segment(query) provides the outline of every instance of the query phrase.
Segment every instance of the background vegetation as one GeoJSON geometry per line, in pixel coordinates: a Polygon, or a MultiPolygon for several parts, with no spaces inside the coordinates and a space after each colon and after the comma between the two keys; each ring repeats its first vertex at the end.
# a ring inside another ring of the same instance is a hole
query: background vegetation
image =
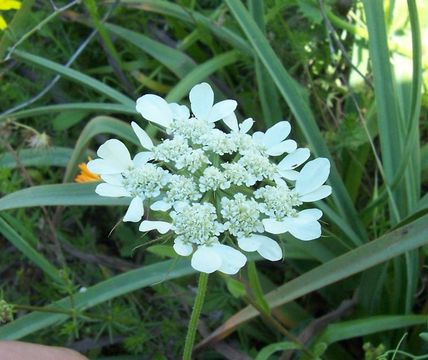
{"type": "Polygon", "coordinates": [[[284,262],[255,261],[236,277],[211,276],[199,334],[198,356],[202,359],[289,359],[293,358],[354,359],[423,359],[428,351],[427,315],[428,173],[428,91],[428,4],[424,1],[279,0],[219,1],[106,0],[62,1],[23,0],[20,11],[3,13],[10,26],[0,34],[0,141],[0,284],[1,290],[0,312],[7,323],[0,327],[0,339],[17,339],[71,347],[95,359],[179,359],[196,286],[196,275],[186,259],[176,258],[169,243],[140,234],[136,225],[120,223],[124,200],[96,196],[93,184],[73,184],[79,163],[94,155],[95,148],[111,136],[123,139],[130,147],[138,145],[128,123],[137,119],[155,137],[157,131],[135,113],[134,100],[143,93],[157,93],[172,101],[186,101],[186,93],[197,82],[208,81],[215,86],[218,97],[238,99],[241,118],[253,117],[259,130],[286,118],[293,124],[293,137],[317,156],[325,156],[334,162],[330,179],[334,197],[317,205],[324,213],[323,239],[305,243],[283,235],[284,262]],[[13,304],[14,320],[10,322],[10,308],[6,304],[13,304]]]}

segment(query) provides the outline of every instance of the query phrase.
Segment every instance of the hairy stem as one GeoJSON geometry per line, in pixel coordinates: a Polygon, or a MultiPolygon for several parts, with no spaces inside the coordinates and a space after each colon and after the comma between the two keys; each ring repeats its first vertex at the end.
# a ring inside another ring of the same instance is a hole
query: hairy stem
{"type": "Polygon", "coordinates": [[[192,352],[196,334],[197,326],[199,321],[200,315],[203,305],[206,291],[207,287],[208,278],[208,274],[202,272],[199,277],[198,289],[193,308],[190,320],[186,337],[184,349],[183,354],[183,360],[191,360],[192,352]]]}

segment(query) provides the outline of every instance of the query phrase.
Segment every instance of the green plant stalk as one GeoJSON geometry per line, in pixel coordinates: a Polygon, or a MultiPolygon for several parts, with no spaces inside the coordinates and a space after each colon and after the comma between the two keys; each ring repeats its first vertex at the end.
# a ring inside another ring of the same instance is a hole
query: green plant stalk
{"type": "Polygon", "coordinates": [[[34,306],[30,305],[16,304],[11,304],[15,310],[23,310],[33,312],[49,313],[56,314],[64,314],[76,319],[72,321],[77,321],[77,317],[87,318],[90,319],[104,321],[111,321],[111,317],[106,317],[86,314],[79,312],[74,308],[69,309],[65,309],[49,307],[34,306]]]}
{"type": "Polygon", "coordinates": [[[115,61],[119,64],[120,68],[122,68],[121,59],[116,50],[114,45],[111,40],[107,31],[99,17],[97,6],[95,0],[84,0],[84,4],[88,11],[95,28],[97,29],[100,36],[106,47],[115,61]]]}
{"type": "MultiPolygon", "coordinates": [[[[344,20],[332,12],[327,10],[326,14],[331,23],[338,27],[343,29],[353,34],[354,35],[359,36],[365,40],[368,40],[369,35],[367,29],[354,25],[344,20]]],[[[389,40],[390,48],[391,51],[395,51],[401,55],[406,56],[404,57],[412,58],[412,51],[401,46],[397,43],[392,40],[389,40]]],[[[423,60],[422,67],[424,69],[428,69],[428,62],[423,60]]]]}
{"type": "Polygon", "coordinates": [[[197,293],[190,320],[186,337],[184,349],[183,354],[183,360],[191,360],[192,353],[197,327],[199,320],[205,297],[207,286],[208,278],[208,274],[204,273],[200,273],[197,293]]]}
{"type": "Polygon", "coordinates": [[[297,345],[297,348],[301,350],[307,357],[309,359],[314,359],[316,360],[316,356],[309,350],[305,346],[300,340],[289,331],[272,315],[270,311],[266,311],[258,302],[248,295],[245,298],[246,301],[256,309],[257,309],[260,314],[262,318],[267,324],[271,325],[273,329],[277,331],[297,345]]]}

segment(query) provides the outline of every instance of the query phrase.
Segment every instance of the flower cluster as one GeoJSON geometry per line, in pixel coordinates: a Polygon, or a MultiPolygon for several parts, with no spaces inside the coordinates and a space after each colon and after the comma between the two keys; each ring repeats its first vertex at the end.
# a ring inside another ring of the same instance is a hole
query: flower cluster
{"type": "Polygon", "coordinates": [[[193,87],[189,95],[191,111],[186,106],[173,103],[169,104],[161,97],[151,94],[140,97],[137,101],[136,109],[145,119],[162,127],[166,138],[156,144],[137,123],[132,122],[132,127],[144,150],[132,158],[124,144],[116,139],[107,140],[97,151],[99,158],[88,162],[89,171],[100,175],[103,182],[96,187],[98,195],[132,198],[123,221],[140,222],[139,230],[145,232],[156,230],[161,234],[174,233],[174,249],[178,255],[187,256],[192,255],[191,264],[198,271],[210,273],[218,270],[227,274],[235,274],[246,264],[245,252],[257,252],[263,257],[272,261],[280,260],[283,255],[279,243],[264,233],[277,234],[288,233],[301,240],[312,240],[321,237],[320,219],[323,213],[317,209],[298,209],[305,203],[322,199],[331,194],[331,187],[324,184],[329,175],[330,163],[325,157],[309,161],[310,151],[305,148],[298,148],[295,141],[287,138],[292,128],[288,121],[280,121],[265,132],[249,133],[254,121],[248,118],[239,124],[234,112],[237,106],[236,101],[228,99],[214,104],[214,93],[206,82],[193,87]],[[151,208],[150,219],[143,219],[145,208],[151,208]],[[295,170],[306,163],[300,170],[295,170]]]}

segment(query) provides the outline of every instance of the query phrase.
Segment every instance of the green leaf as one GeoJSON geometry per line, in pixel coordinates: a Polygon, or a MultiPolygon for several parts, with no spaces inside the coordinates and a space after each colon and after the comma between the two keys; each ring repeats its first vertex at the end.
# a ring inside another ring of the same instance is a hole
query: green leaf
{"type": "Polygon", "coordinates": [[[246,291],[245,286],[243,283],[228,276],[225,276],[225,280],[227,288],[231,295],[236,298],[241,298],[245,296],[246,295],[246,291]]]}
{"type": "Polygon", "coordinates": [[[86,111],[81,110],[78,110],[74,111],[66,111],[62,112],[59,114],[54,118],[52,123],[54,130],[58,131],[62,131],[67,129],[78,123],[84,119],[88,114],[88,112],[86,111]]]}
{"type": "MultiPolygon", "coordinates": [[[[189,261],[185,260],[179,261],[170,260],[147,266],[118,275],[87,288],[86,292],[80,292],[73,295],[74,305],[74,309],[78,311],[82,311],[115,298],[145,287],[154,285],[169,280],[192,274],[196,271],[190,266],[189,261]]],[[[68,319],[69,315],[65,314],[38,312],[34,312],[21,317],[10,323],[0,327],[0,339],[9,340],[19,339],[42,329],[60,324],[68,319]]],[[[70,303],[70,297],[49,304],[48,308],[73,309],[70,303]]]]}
{"type": "Polygon", "coordinates": [[[146,248],[147,251],[156,255],[162,258],[177,258],[177,254],[171,245],[154,245],[146,248]]]}
{"type": "Polygon", "coordinates": [[[322,332],[317,339],[315,343],[324,343],[331,344],[340,341],[354,338],[380,332],[423,324],[427,322],[427,315],[392,315],[390,316],[374,316],[372,317],[353,320],[328,325],[327,329],[322,332]]]}
{"type": "MultiPolygon", "coordinates": [[[[19,159],[20,163],[24,166],[53,166],[66,167],[70,159],[74,149],[62,147],[50,147],[52,148],[40,149],[23,149],[17,152],[19,159]]],[[[2,153],[0,156],[0,167],[9,168],[17,168],[16,158],[12,154],[8,153],[2,153]]]]}
{"type": "Polygon", "coordinates": [[[177,84],[169,93],[166,98],[167,102],[176,102],[180,101],[183,97],[187,95],[191,88],[218,70],[223,68],[237,61],[240,57],[240,53],[235,50],[233,50],[217,56],[196,67],[191,71],[184,77],[177,84]]]}
{"type": "MultiPolygon", "coordinates": [[[[317,156],[323,156],[332,159],[331,155],[325,143],[311,111],[306,100],[302,95],[301,89],[284,68],[280,60],[271,47],[268,41],[241,2],[239,1],[225,0],[228,6],[244,32],[254,49],[256,54],[267,70],[277,87],[280,93],[286,101],[295,117],[297,122],[305,137],[317,156]]],[[[332,162],[330,178],[330,183],[333,189],[333,198],[342,218],[345,219],[352,226],[359,237],[359,242],[353,245],[357,245],[363,242],[366,238],[366,232],[361,222],[336,168],[332,162]]]]}
{"type": "Polygon", "coordinates": [[[106,206],[129,205],[130,198],[112,198],[99,196],[95,191],[96,183],[78,184],[71,183],[69,184],[60,184],[36,186],[17,191],[0,198],[0,211],[5,210],[27,207],[46,206],[74,206],[78,205],[83,206],[106,206]]]}
{"type": "Polygon", "coordinates": [[[105,24],[105,27],[112,33],[131,43],[150,55],[157,60],[180,78],[184,77],[197,66],[195,62],[188,56],[182,52],[154,40],[144,35],[113,24],[105,24]]]}
{"type": "Polygon", "coordinates": [[[22,237],[0,216],[0,233],[11,243],[25,256],[32,262],[36,265],[47,275],[52,279],[58,283],[62,283],[62,279],[60,275],[58,270],[41,254],[37,251],[22,237]]]}
{"type": "Polygon", "coordinates": [[[299,349],[300,347],[298,344],[290,342],[280,342],[278,343],[274,343],[267,346],[262,349],[258,354],[255,359],[256,360],[266,360],[271,359],[271,354],[272,356],[275,352],[288,350],[299,349]]]}
{"type": "MultiPolygon", "coordinates": [[[[266,69],[260,61],[259,57],[255,57],[255,68],[258,92],[263,114],[263,121],[266,127],[269,127],[282,119],[282,113],[280,105],[279,98],[275,85],[266,69]]],[[[249,0],[249,6],[250,12],[255,21],[263,33],[266,34],[264,18],[264,1],[258,0],[249,0]]]]}
{"type": "Polygon", "coordinates": [[[82,84],[122,104],[129,107],[135,107],[135,101],[126,96],[100,81],[78,71],[38,56],[26,52],[21,50],[15,50],[13,54],[14,57],[19,59],[24,60],[54,72],[71,80],[82,84]]]}
{"type": "MultiPolygon", "coordinates": [[[[400,133],[404,135],[403,122],[400,118],[400,111],[397,93],[390,62],[383,8],[383,3],[379,1],[363,0],[369,34],[369,50],[372,68],[374,83],[380,142],[381,144],[382,162],[386,179],[385,180],[390,187],[396,173],[397,165],[401,156],[402,145],[404,139],[400,137],[400,133]]],[[[391,211],[390,211],[392,223],[397,223],[403,211],[407,206],[403,202],[403,193],[399,194],[397,190],[392,192],[393,197],[390,204],[391,211]]]]}
{"type": "Polygon", "coordinates": [[[135,109],[135,103],[131,106],[127,106],[119,104],[99,103],[72,103],[68,104],[64,104],[43,106],[30,109],[26,110],[19,111],[15,113],[0,116],[0,122],[11,118],[18,119],[36,116],[41,115],[50,114],[58,112],[71,111],[83,111],[94,112],[101,113],[99,112],[116,113],[120,113],[132,115],[138,114],[135,109]]]}
{"type": "MultiPolygon", "coordinates": [[[[415,249],[428,243],[428,214],[417,220],[368,243],[350,251],[307,272],[272,291],[265,296],[270,308],[274,308],[283,305],[300,297],[375,266],[411,250],[415,249]]],[[[214,340],[218,340],[225,337],[240,325],[258,315],[257,310],[250,306],[248,306],[234,315],[229,319],[201,343],[207,343],[214,340]]]]}
{"type": "Polygon", "coordinates": [[[200,25],[212,32],[217,37],[225,42],[230,44],[233,48],[238,49],[247,53],[252,53],[252,49],[244,39],[223,25],[220,27],[216,21],[205,16],[198,12],[174,3],[162,0],[122,0],[120,4],[139,9],[145,11],[158,13],[176,18],[181,22],[189,23],[191,28],[195,28],[195,26],[200,25]]]}

